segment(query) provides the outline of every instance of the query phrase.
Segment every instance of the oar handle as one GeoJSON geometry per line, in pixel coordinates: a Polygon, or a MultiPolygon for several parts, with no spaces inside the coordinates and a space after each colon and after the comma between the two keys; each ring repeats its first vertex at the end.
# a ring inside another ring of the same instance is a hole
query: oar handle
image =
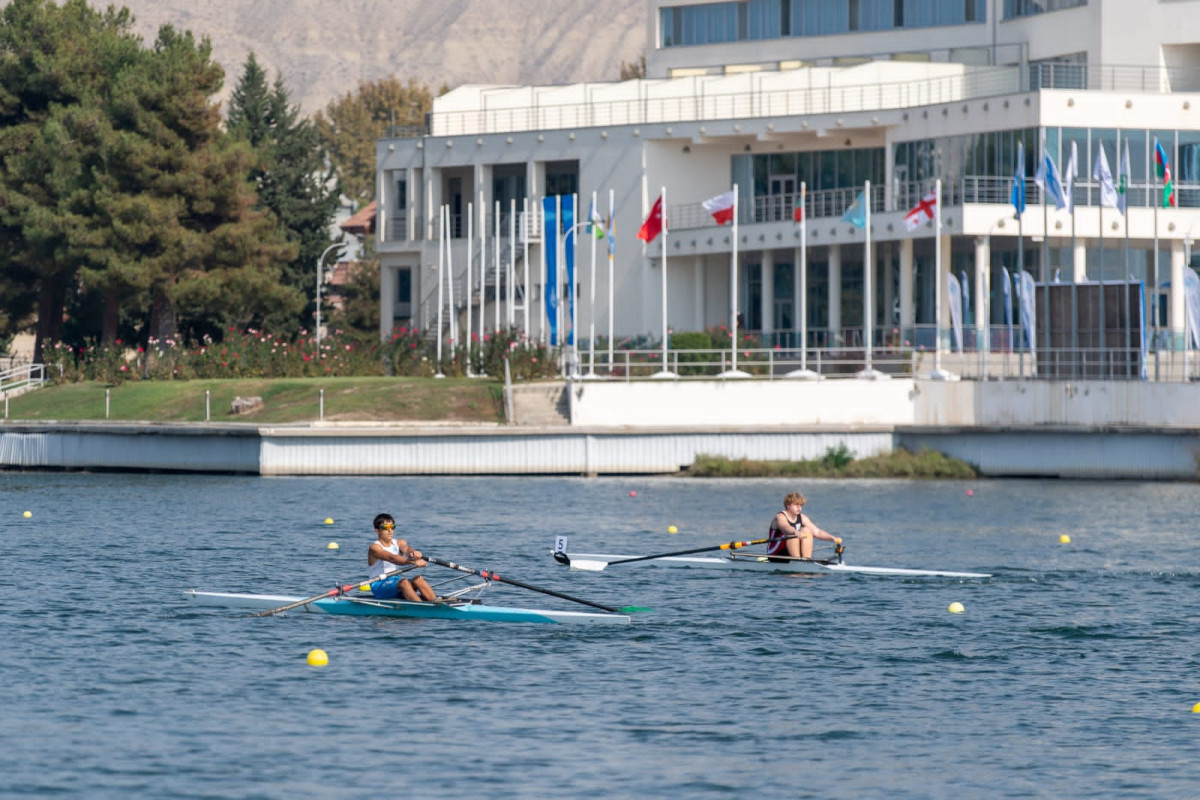
{"type": "Polygon", "coordinates": [[[513,579],[503,577],[494,572],[474,569],[463,565],[428,556],[424,556],[427,562],[451,569],[479,576],[487,580],[505,583],[529,590],[588,606],[611,613],[617,613],[619,609],[599,604],[550,589],[535,586],[513,579]]]}

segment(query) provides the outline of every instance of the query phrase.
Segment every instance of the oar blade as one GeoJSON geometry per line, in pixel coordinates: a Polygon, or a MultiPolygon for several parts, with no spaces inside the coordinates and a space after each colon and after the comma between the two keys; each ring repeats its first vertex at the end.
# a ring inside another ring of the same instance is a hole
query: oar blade
{"type": "Polygon", "coordinates": [[[571,570],[587,571],[598,572],[602,571],[607,567],[609,562],[593,560],[570,558],[569,565],[571,570]]]}

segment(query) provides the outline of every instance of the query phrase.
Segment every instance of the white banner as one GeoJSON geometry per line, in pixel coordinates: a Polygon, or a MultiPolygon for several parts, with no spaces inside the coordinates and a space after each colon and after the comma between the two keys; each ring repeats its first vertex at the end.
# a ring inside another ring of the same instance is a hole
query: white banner
{"type": "Polygon", "coordinates": [[[1020,275],[1019,287],[1020,314],[1022,327],[1026,335],[1030,354],[1036,354],[1036,331],[1035,327],[1036,321],[1036,303],[1034,279],[1030,272],[1023,270],[1020,275]]]}
{"type": "Polygon", "coordinates": [[[1194,269],[1186,269],[1184,277],[1186,317],[1186,328],[1194,349],[1200,349],[1200,279],[1194,269]]]}
{"type": "Polygon", "coordinates": [[[962,294],[960,281],[951,273],[947,279],[948,289],[948,296],[954,341],[954,347],[961,355],[963,351],[962,310],[962,294]]]}

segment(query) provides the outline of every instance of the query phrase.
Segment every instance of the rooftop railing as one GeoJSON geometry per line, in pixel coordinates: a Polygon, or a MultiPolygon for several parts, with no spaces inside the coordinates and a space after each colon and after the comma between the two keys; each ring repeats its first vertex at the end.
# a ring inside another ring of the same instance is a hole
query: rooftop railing
{"type": "MultiPolygon", "coordinates": [[[[1161,93],[1200,91],[1200,68],[1056,63],[1042,62],[989,67],[972,67],[960,74],[915,80],[878,82],[847,86],[833,85],[833,73],[824,72],[826,84],[773,89],[760,87],[751,91],[710,92],[712,80],[694,80],[692,90],[666,96],[652,96],[652,90],[662,86],[661,82],[647,81],[636,84],[637,97],[576,103],[537,103],[520,106],[485,107],[496,102],[494,94],[481,98],[484,108],[428,113],[424,126],[392,126],[384,129],[383,138],[414,138],[422,135],[449,136],[544,130],[858,112],[916,107],[1044,89],[1064,89],[1161,93]]],[[[681,88],[689,79],[677,79],[681,88]]]]}

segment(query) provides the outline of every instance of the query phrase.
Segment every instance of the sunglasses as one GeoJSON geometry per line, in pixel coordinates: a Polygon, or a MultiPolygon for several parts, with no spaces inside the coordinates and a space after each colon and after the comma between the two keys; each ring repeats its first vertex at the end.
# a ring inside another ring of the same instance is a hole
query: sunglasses
{"type": "Polygon", "coordinates": [[[380,526],[381,529],[388,530],[394,530],[396,524],[392,523],[385,523],[380,526]]]}

